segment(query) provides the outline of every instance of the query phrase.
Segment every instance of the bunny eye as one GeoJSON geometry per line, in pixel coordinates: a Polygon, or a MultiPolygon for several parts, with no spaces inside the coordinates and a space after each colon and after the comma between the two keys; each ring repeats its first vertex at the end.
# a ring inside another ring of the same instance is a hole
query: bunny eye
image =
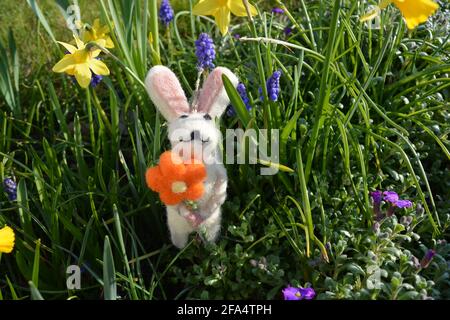
{"type": "Polygon", "coordinates": [[[212,120],[211,116],[209,114],[205,114],[204,117],[205,120],[212,120]]]}
{"type": "Polygon", "coordinates": [[[180,116],[181,119],[188,118],[188,115],[185,114],[183,115],[180,116]]]}

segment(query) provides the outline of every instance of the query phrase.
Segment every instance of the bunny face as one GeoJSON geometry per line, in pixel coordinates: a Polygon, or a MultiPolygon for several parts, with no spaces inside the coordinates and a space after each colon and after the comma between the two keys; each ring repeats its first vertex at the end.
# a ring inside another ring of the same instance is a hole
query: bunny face
{"type": "Polygon", "coordinates": [[[179,155],[189,157],[188,154],[195,155],[197,159],[201,156],[203,161],[207,163],[216,150],[221,136],[220,132],[215,125],[215,119],[211,117],[208,113],[201,113],[196,112],[188,114],[184,114],[173,121],[169,123],[169,132],[168,136],[173,150],[178,151],[179,155]]]}
{"type": "Polygon", "coordinates": [[[146,87],[150,97],[157,108],[169,123],[169,139],[172,145],[172,148],[180,151],[182,156],[186,157],[186,150],[191,150],[190,154],[198,158],[201,154],[203,161],[208,160],[214,153],[220,140],[220,132],[215,125],[215,120],[221,116],[229,103],[229,99],[223,85],[222,78],[222,74],[225,74],[236,87],[238,83],[238,79],[229,69],[220,67],[214,69],[206,79],[202,88],[199,92],[195,112],[190,108],[187,99],[175,74],[169,68],[162,66],[155,66],[150,69],[145,81],[146,87]]]}

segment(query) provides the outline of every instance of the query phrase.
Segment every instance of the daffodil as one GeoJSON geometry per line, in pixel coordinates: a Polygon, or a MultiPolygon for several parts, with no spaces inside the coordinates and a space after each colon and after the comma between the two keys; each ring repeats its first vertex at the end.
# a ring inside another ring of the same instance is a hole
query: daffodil
{"type": "Polygon", "coordinates": [[[6,226],[1,229],[0,230],[0,253],[9,253],[13,250],[15,239],[15,235],[13,229],[8,226],[6,226]]]}
{"type": "Polygon", "coordinates": [[[93,25],[91,26],[85,26],[85,30],[84,30],[82,38],[85,43],[93,41],[94,42],[95,42],[99,40],[104,40],[104,45],[102,45],[106,48],[114,48],[114,44],[111,38],[108,34],[110,31],[108,26],[107,25],[103,26],[100,25],[100,21],[99,19],[95,19],[93,25]]]}
{"type": "MultiPolygon", "coordinates": [[[[105,63],[95,58],[100,54],[101,50],[95,47],[86,46],[77,36],[74,36],[77,47],[67,43],[59,42],[62,45],[68,50],[69,54],[67,54],[54,66],[52,70],[59,73],[64,72],[75,77],[80,86],[84,88],[89,86],[92,76],[92,72],[97,75],[109,75],[109,70],[105,63]]],[[[106,40],[97,40],[97,42],[100,46],[104,46],[106,40]]]]}
{"type": "MultiPolygon", "coordinates": [[[[214,16],[216,24],[219,28],[222,35],[226,34],[228,30],[230,22],[230,13],[232,13],[236,16],[242,17],[248,15],[244,4],[242,0],[200,0],[197,4],[193,9],[193,14],[198,15],[210,15],[214,16]]],[[[257,14],[256,8],[250,4],[249,5],[250,12],[252,16],[257,14]]]]}
{"type": "Polygon", "coordinates": [[[381,0],[379,6],[372,11],[361,18],[361,21],[366,21],[371,19],[377,16],[382,9],[386,8],[389,4],[394,3],[397,8],[401,11],[404,18],[406,22],[408,29],[412,30],[417,27],[421,23],[426,22],[429,17],[439,8],[438,4],[432,0],[381,0]]]}

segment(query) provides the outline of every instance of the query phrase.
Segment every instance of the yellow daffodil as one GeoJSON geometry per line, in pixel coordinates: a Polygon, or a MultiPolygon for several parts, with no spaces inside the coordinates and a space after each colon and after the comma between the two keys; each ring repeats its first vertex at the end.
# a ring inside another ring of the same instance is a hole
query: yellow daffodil
{"type": "Polygon", "coordinates": [[[365,21],[369,20],[373,18],[379,14],[380,10],[386,8],[389,4],[394,3],[397,8],[401,11],[404,18],[406,22],[408,29],[412,30],[417,27],[421,23],[426,22],[429,17],[439,8],[438,4],[432,0],[382,0],[377,8],[361,18],[361,21],[365,21]]]}
{"type": "MultiPolygon", "coordinates": [[[[80,86],[84,88],[89,86],[93,72],[98,75],[109,75],[109,69],[103,62],[95,58],[100,54],[101,50],[97,48],[88,48],[78,37],[74,36],[77,47],[63,42],[58,42],[68,50],[69,54],[67,54],[54,66],[52,70],[59,73],[64,72],[75,77],[80,86]]],[[[96,41],[100,46],[104,46],[106,41],[102,39],[96,41]]]]}
{"type": "MultiPolygon", "coordinates": [[[[216,24],[219,28],[222,35],[226,34],[228,30],[230,22],[230,12],[237,16],[247,16],[247,12],[242,0],[200,0],[197,4],[193,9],[193,14],[198,15],[210,15],[214,16],[216,24]]],[[[253,16],[257,14],[257,11],[255,7],[249,4],[250,13],[253,16]]]]}
{"type": "Polygon", "coordinates": [[[95,19],[93,25],[91,26],[85,26],[82,39],[85,43],[93,41],[94,42],[95,42],[99,40],[104,40],[104,47],[107,48],[114,48],[114,44],[111,38],[108,34],[110,31],[108,26],[107,25],[103,26],[100,25],[100,21],[99,19],[95,19]]]}
{"type": "Polygon", "coordinates": [[[0,253],[9,253],[13,250],[15,239],[15,235],[13,229],[8,226],[6,226],[1,229],[0,230],[0,253]]]}

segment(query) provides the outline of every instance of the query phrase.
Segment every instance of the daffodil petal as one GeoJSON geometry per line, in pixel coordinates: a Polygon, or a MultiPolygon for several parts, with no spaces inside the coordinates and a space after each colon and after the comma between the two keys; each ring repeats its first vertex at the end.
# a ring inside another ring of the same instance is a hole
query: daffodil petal
{"type": "Polygon", "coordinates": [[[107,48],[114,48],[114,44],[111,38],[109,36],[106,38],[106,42],[104,47],[107,48]]]}
{"type": "Polygon", "coordinates": [[[83,41],[81,41],[77,35],[74,35],[74,37],[76,44],[79,50],[80,49],[84,49],[85,47],[85,45],[83,41]]]}
{"type": "Polygon", "coordinates": [[[218,25],[220,32],[224,35],[227,33],[230,21],[230,11],[225,8],[221,8],[216,12],[215,16],[216,24],[218,25]]]}
{"type": "Polygon", "coordinates": [[[85,64],[80,64],[75,67],[75,76],[77,81],[81,87],[86,88],[89,86],[91,80],[92,74],[87,63],[83,63],[85,64]]]}
{"type": "Polygon", "coordinates": [[[70,44],[64,42],[58,41],[57,42],[63,46],[64,46],[65,49],[69,51],[70,54],[74,53],[77,49],[76,47],[70,44]]]}
{"type": "Polygon", "coordinates": [[[65,72],[69,69],[74,68],[76,64],[76,61],[73,55],[69,54],[71,55],[65,55],[52,69],[53,73],[54,72],[60,73],[65,72]]]}
{"type": "Polygon", "coordinates": [[[214,15],[216,11],[217,11],[219,7],[216,0],[201,0],[200,2],[196,4],[192,10],[193,15],[214,15]]]}
{"type": "Polygon", "coordinates": [[[409,29],[413,29],[419,25],[419,24],[427,21],[429,16],[430,16],[440,7],[437,3],[431,0],[393,0],[394,4],[400,9],[409,29]]]}
{"type": "MultiPolygon", "coordinates": [[[[237,16],[247,16],[247,12],[245,6],[241,0],[232,0],[229,2],[229,6],[232,13],[237,16]]],[[[249,7],[251,15],[253,16],[257,14],[257,10],[253,5],[249,4],[249,7]]]]}
{"type": "Polygon", "coordinates": [[[108,75],[111,73],[106,65],[106,64],[99,60],[94,59],[89,61],[89,66],[90,68],[95,74],[100,75],[108,75]]]}
{"type": "Polygon", "coordinates": [[[8,226],[6,226],[0,229],[0,253],[10,253],[13,249],[15,241],[15,235],[13,229],[8,226]]]}

